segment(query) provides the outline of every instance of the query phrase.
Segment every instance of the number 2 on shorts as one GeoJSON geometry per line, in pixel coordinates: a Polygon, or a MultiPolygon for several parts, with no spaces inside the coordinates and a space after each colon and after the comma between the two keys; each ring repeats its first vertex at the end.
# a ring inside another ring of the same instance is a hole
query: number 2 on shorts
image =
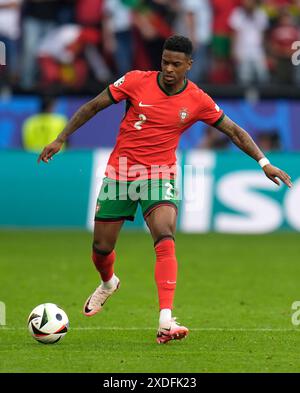
{"type": "Polygon", "coordinates": [[[169,200],[173,198],[174,198],[174,194],[172,193],[173,189],[173,185],[171,183],[167,182],[165,183],[165,187],[167,187],[165,198],[165,199],[169,200]]]}

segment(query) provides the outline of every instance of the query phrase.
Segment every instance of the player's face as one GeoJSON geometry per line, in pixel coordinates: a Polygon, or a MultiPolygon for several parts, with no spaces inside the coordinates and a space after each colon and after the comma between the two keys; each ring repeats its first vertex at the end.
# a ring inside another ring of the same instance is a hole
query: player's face
{"type": "Polygon", "coordinates": [[[167,85],[175,85],[181,82],[185,77],[187,71],[190,70],[192,63],[192,59],[185,54],[181,52],[177,52],[168,50],[164,50],[162,55],[161,68],[162,68],[163,82],[167,85]]]}

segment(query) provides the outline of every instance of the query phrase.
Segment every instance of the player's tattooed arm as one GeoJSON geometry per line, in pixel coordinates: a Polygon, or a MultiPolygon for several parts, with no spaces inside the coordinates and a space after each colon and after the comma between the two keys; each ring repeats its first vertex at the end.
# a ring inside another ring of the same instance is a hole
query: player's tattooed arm
{"type": "MultiPolygon", "coordinates": [[[[250,135],[242,128],[232,121],[229,117],[225,116],[221,123],[216,126],[216,128],[227,135],[232,141],[236,145],[242,150],[257,161],[264,157],[264,154],[256,144],[250,135]]],[[[289,175],[280,169],[270,164],[268,164],[263,167],[266,176],[276,184],[280,185],[278,178],[283,182],[289,187],[293,186],[290,179],[291,179],[289,175]]]]}
{"type": "Polygon", "coordinates": [[[100,111],[111,105],[113,103],[110,95],[107,88],[96,97],[80,107],[74,114],[69,121],[61,133],[57,137],[54,141],[45,147],[41,153],[38,158],[38,162],[42,161],[46,163],[51,160],[53,155],[60,151],[63,145],[67,140],[69,136],[93,117],[100,111]]]}

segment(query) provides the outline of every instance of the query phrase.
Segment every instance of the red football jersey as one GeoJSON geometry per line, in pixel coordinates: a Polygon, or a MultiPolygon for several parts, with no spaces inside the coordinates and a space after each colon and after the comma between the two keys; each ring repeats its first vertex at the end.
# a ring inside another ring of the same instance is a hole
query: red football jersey
{"type": "Polygon", "coordinates": [[[113,102],[117,103],[123,100],[127,100],[126,113],[120,125],[120,129],[114,149],[110,156],[106,170],[106,176],[120,180],[129,180],[165,177],[160,174],[168,168],[176,168],[176,151],[181,134],[195,122],[202,121],[209,125],[215,125],[224,115],[223,113],[210,96],[205,93],[191,81],[186,80],[183,88],[174,95],[170,95],[165,91],[160,82],[160,71],[131,71],[107,88],[113,102]]]}

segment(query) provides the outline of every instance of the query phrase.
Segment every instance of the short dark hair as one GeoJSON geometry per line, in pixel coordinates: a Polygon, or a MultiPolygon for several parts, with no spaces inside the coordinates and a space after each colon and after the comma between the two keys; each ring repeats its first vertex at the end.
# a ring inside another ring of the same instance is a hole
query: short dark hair
{"type": "Polygon", "coordinates": [[[184,36],[180,35],[173,35],[168,38],[165,42],[163,46],[163,50],[167,50],[185,53],[188,57],[192,57],[193,47],[192,43],[190,39],[184,36]]]}

